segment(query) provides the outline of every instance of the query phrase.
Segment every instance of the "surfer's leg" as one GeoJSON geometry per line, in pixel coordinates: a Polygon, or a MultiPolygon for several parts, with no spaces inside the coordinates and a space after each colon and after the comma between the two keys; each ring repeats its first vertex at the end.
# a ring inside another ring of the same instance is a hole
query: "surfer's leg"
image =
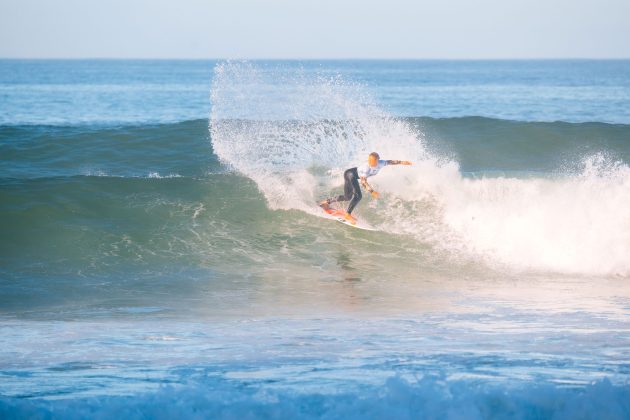
{"type": "Polygon", "coordinates": [[[328,208],[330,204],[335,203],[341,201],[347,201],[344,195],[340,195],[335,197],[330,197],[324,200],[319,203],[320,207],[326,209],[328,208]]]}
{"type": "Polygon", "coordinates": [[[345,195],[338,195],[340,196],[332,197],[331,197],[325,200],[327,204],[329,204],[341,201],[348,201],[350,198],[345,195]]]}
{"type": "Polygon", "coordinates": [[[356,179],[353,175],[353,171],[347,170],[344,174],[344,194],[339,196],[333,197],[327,199],[328,204],[336,202],[340,202],[352,200],[354,188],[353,185],[353,179],[356,179]]]}
{"type": "Polygon", "coordinates": [[[356,204],[361,199],[361,195],[360,188],[358,182],[358,174],[355,167],[344,171],[344,194],[335,197],[331,197],[327,199],[320,203],[320,206],[328,205],[332,203],[338,202],[349,201],[354,199],[356,202],[352,207],[353,209],[356,204]],[[359,196],[356,199],[356,195],[355,191],[358,191],[359,196]]]}
{"type": "Polygon", "coordinates": [[[347,213],[350,214],[362,198],[362,195],[359,183],[357,177],[353,176],[352,178],[351,185],[352,189],[351,194],[351,199],[347,209],[347,213]]]}
{"type": "Polygon", "coordinates": [[[344,197],[342,201],[347,201],[352,199],[353,193],[353,183],[354,175],[352,170],[346,170],[344,173],[344,197]]]}

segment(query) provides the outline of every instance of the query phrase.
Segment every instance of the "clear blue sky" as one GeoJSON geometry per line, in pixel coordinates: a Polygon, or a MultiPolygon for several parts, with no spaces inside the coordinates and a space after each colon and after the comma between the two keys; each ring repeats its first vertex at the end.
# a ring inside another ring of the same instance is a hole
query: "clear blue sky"
{"type": "Polygon", "coordinates": [[[124,58],[575,58],[630,58],[630,0],[361,0],[51,0],[0,0],[0,57],[41,58],[82,58],[101,57],[124,58]]]}

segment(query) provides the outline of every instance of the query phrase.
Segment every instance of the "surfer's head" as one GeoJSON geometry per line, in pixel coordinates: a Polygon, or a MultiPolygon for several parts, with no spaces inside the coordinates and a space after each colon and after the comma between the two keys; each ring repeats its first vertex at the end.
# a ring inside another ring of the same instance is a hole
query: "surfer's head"
{"type": "Polygon", "coordinates": [[[368,163],[370,167],[376,167],[380,158],[379,154],[375,152],[372,152],[368,157],[368,163]]]}

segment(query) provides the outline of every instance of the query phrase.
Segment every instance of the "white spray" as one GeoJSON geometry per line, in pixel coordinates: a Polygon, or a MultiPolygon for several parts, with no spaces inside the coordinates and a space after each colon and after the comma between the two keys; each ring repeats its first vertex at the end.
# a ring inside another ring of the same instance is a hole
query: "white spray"
{"type": "Polygon", "coordinates": [[[500,264],[514,269],[600,275],[630,276],[630,168],[601,154],[583,160],[581,174],[539,178],[495,178],[469,179],[461,176],[457,163],[433,156],[425,150],[422,136],[404,121],[393,118],[377,106],[363,86],[345,81],[340,77],[290,70],[279,65],[261,68],[245,62],[227,62],[217,65],[212,87],[211,137],[214,151],[222,161],[255,181],[272,209],[298,209],[315,215],[319,211],[313,204],[341,184],[341,170],[364,162],[369,152],[378,151],[383,158],[413,160],[415,166],[385,168],[372,182],[384,195],[378,205],[361,204],[363,215],[384,230],[415,236],[420,241],[449,254],[484,260],[487,264],[500,264]]]}

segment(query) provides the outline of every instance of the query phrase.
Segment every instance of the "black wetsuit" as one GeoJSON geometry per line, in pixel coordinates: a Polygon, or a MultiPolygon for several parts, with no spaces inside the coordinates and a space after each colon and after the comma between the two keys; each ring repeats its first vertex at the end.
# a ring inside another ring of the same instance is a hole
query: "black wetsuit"
{"type": "Polygon", "coordinates": [[[339,195],[338,197],[329,199],[328,202],[350,201],[347,209],[347,213],[350,214],[362,198],[361,188],[360,188],[358,171],[357,170],[357,166],[353,168],[347,169],[344,173],[344,195],[339,195]]]}

